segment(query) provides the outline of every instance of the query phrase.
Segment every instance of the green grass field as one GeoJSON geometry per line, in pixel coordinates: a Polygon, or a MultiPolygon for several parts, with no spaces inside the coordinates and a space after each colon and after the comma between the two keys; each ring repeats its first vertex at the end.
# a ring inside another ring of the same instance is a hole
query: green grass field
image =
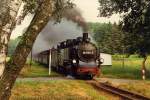
{"type": "MultiPolygon", "coordinates": [[[[52,81],[44,82],[38,82],[34,81],[30,82],[16,82],[12,92],[11,100],[38,100],[36,99],[45,100],[71,100],[116,100],[119,98],[112,97],[109,95],[103,92],[99,92],[92,87],[81,80],[50,80],[52,81]]],[[[102,69],[102,73],[101,77],[119,78],[130,79],[136,79],[141,80],[141,70],[142,58],[139,58],[135,56],[131,56],[133,57],[127,58],[125,59],[124,68],[122,65],[122,60],[118,58],[117,57],[113,58],[113,65],[111,66],[103,66],[102,69]]],[[[37,63],[33,62],[31,67],[29,66],[29,62],[27,62],[27,63],[23,69],[20,74],[20,77],[45,77],[61,76],[61,75],[57,73],[52,71],[52,72],[51,76],[48,75],[48,68],[44,67],[44,65],[41,65],[37,63]]],[[[146,63],[147,73],[147,80],[149,81],[139,81],[135,87],[135,83],[133,84],[121,84],[119,87],[140,93],[147,96],[149,95],[149,89],[150,71],[150,58],[149,56],[146,63]]]]}
{"type": "MultiPolygon", "coordinates": [[[[123,62],[120,56],[118,54],[116,57],[116,55],[111,58],[113,58],[112,65],[113,66],[102,66],[102,73],[101,77],[117,78],[138,79],[138,80],[142,79],[141,67],[142,61],[144,59],[137,57],[139,56],[133,55],[131,57],[127,58],[125,58],[124,65],[123,67],[123,62]]],[[[53,71],[52,72],[50,76],[48,73],[48,68],[47,68],[43,65],[33,62],[31,67],[29,64],[29,61],[27,61],[27,63],[23,69],[22,70],[20,74],[20,77],[46,77],[61,76],[61,75],[53,71]]],[[[147,71],[146,76],[147,78],[145,79],[150,80],[150,57],[148,57],[146,64],[147,71]]]]}
{"type": "MultiPolygon", "coordinates": [[[[132,56],[128,58],[125,58],[124,67],[123,65],[123,61],[120,59],[116,57],[113,57],[112,66],[102,66],[102,77],[120,78],[136,79],[142,79],[141,67],[142,61],[144,59],[140,58],[136,57],[138,56],[132,56]]],[[[149,56],[146,63],[147,73],[146,75],[148,80],[150,79],[150,58],[149,56]]]]}
{"type": "Polygon", "coordinates": [[[48,68],[44,65],[39,64],[34,62],[33,62],[31,67],[29,63],[29,62],[27,62],[22,70],[20,74],[20,77],[53,77],[62,76],[62,75],[57,73],[53,71],[52,70],[50,76],[49,73],[48,68]]]}
{"type": "Polygon", "coordinates": [[[137,93],[150,97],[150,81],[135,81],[137,82],[128,83],[124,83],[119,85],[118,87],[121,88],[131,91],[135,92],[136,93],[137,93]]]}
{"type": "Polygon", "coordinates": [[[92,87],[92,86],[88,84],[84,81],[80,80],[50,80],[52,81],[44,82],[40,82],[34,81],[30,82],[16,82],[14,88],[13,86],[11,98],[10,100],[111,100],[120,100],[113,96],[106,94],[108,93],[100,92],[99,92],[92,87]]]}
{"type": "Polygon", "coordinates": [[[147,73],[146,74],[146,81],[143,81],[142,79],[141,66],[143,59],[136,56],[137,55],[132,55],[131,57],[127,58],[125,58],[125,61],[124,66],[123,68],[123,63],[121,59],[119,58],[121,57],[113,57],[112,66],[103,66],[102,69],[102,73],[101,77],[113,78],[117,78],[122,79],[120,78],[126,79],[130,79],[137,80],[137,81],[130,83],[121,83],[118,87],[129,90],[130,91],[131,91],[142,94],[146,96],[150,97],[150,55],[148,58],[146,62],[147,73]]]}

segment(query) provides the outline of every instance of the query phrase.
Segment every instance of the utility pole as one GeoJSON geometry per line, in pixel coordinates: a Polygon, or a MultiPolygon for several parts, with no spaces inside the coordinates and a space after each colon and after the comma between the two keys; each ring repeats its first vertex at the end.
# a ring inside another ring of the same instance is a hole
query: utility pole
{"type": "Polygon", "coordinates": [[[123,54],[122,61],[122,66],[124,69],[125,63],[125,59],[124,55],[125,53],[124,46],[122,46],[122,51],[123,49],[122,54],[123,54]]]}
{"type": "Polygon", "coordinates": [[[146,78],[146,68],[145,63],[147,59],[147,56],[145,54],[144,59],[142,63],[142,79],[145,80],[146,78]]]}
{"type": "Polygon", "coordinates": [[[49,76],[51,73],[51,48],[49,51],[49,76]]]}
{"type": "Polygon", "coordinates": [[[31,56],[30,63],[30,69],[32,65],[32,61],[33,55],[32,57],[33,50],[32,48],[31,52],[31,56]]]}

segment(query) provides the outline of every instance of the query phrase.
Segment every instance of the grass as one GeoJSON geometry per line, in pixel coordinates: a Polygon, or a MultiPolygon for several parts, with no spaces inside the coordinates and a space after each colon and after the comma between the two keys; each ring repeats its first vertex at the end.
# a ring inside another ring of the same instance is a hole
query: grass
{"type": "MultiPolygon", "coordinates": [[[[122,60],[117,58],[118,57],[113,57],[112,66],[103,66],[102,69],[102,73],[103,73],[102,77],[107,77],[116,78],[120,78],[135,79],[142,79],[141,67],[142,61],[143,59],[136,56],[132,56],[128,58],[125,58],[125,61],[124,66],[123,68],[123,64],[122,60]]],[[[150,79],[150,58],[149,56],[146,63],[147,73],[146,75],[148,80],[150,79]]]]}
{"type": "Polygon", "coordinates": [[[45,66],[37,63],[35,62],[33,62],[31,67],[28,62],[27,64],[26,64],[22,70],[20,74],[20,77],[54,77],[61,76],[61,75],[53,71],[52,71],[50,75],[49,76],[48,68],[47,68],[45,64],[45,66]]]}
{"type": "Polygon", "coordinates": [[[143,59],[138,57],[137,55],[132,55],[131,57],[127,58],[125,58],[124,68],[123,66],[122,59],[121,61],[120,57],[113,56],[112,66],[103,66],[102,69],[102,73],[103,73],[101,77],[116,78],[131,79],[135,79],[136,81],[132,80],[134,81],[127,83],[129,82],[119,83],[120,85],[118,87],[141,94],[145,95],[146,96],[150,97],[150,55],[148,58],[146,62],[147,73],[146,74],[146,81],[143,81],[142,79],[141,66],[143,59]]]}
{"type": "MultiPolygon", "coordinates": [[[[114,100],[118,99],[101,92],[96,91],[93,87],[80,80],[51,80],[53,81],[43,82],[38,82],[34,81],[30,82],[16,82],[12,92],[11,100],[38,100],[36,99],[43,100],[111,100],[109,99],[114,100]]],[[[116,57],[114,58],[113,56],[113,65],[111,66],[103,66],[102,69],[102,73],[101,77],[119,78],[134,79],[138,79],[139,81],[135,83],[135,82],[129,84],[125,83],[124,84],[120,84],[119,87],[142,94],[148,96],[150,95],[150,69],[150,58],[149,56],[146,63],[146,67],[148,71],[147,76],[147,80],[149,81],[140,81],[141,77],[141,67],[142,61],[143,59],[136,56],[131,56],[133,57],[127,58],[125,60],[125,65],[123,68],[122,64],[122,60],[116,57]]],[[[20,74],[21,77],[49,77],[48,72],[48,68],[44,67],[45,66],[33,62],[32,66],[30,67],[28,62],[23,69],[20,74]]],[[[59,76],[59,74],[54,72],[52,72],[51,76],[59,76]]]]}
{"type": "MultiPolygon", "coordinates": [[[[137,55],[133,55],[128,58],[125,58],[124,68],[122,65],[124,64],[122,64],[122,60],[120,56],[121,55],[116,55],[111,58],[113,58],[112,65],[113,66],[102,66],[102,73],[101,77],[118,78],[136,79],[138,79],[138,80],[142,79],[141,68],[142,61],[143,59],[138,57],[137,55]]],[[[32,62],[32,66],[30,67],[29,65],[30,61],[28,60],[27,59],[27,63],[23,69],[20,74],[21,77],[49,77],[48,72],[48,68],[44,67],[44,65],[41,65],[35,62],[32,62]]],[[[150,80],[150,58],[149,56],[146,63],[147,73],[146,75],[148,80],[150,80]]],[[[57,73],[52,71],[51,76],[50,74],[50,78],[52,76],[61,76],[61,75],[57,73]]]]}
{"type": "Polygon", "coordinates": [[[150,97],[150,81],[135,81],[134,83],[134,81],[131,83],[124,83],[119,85],[120,88],[126,89],[130,91],[144,95],[150,97]]]}
{"type": "Polygon", "coordinates": [[[30,82],[16,82],[15,85],[12,90],[12,95],[10,100],[17,100],[15,99],[22,100],[110,100],[111,97],[111,100],[116,100],[117,98],[113,96],[96,91],[92,86],[86,83],[84,82],[86,81],[76,80],[51,80],[53,81],[43,82],[38,82],[34,81],[30,82]]]}
{"type": "MultiPolygon", "coordinates": [[[[20,76],[18,77],[53,77],[62,76],[62,75],[56,72],[52,71],[51,72],[50,76],[49,74],[49,70],[47,66],[45,65],[40,64],[36,62],[32,61],[32,65],[30,67],[30,59],[27,59],[26,64],[25,63],[24,67],[20,73],[20,76]]],[[[7,57],[6,61],[9,61],[10,59],[10,57],[7,57]]]]}
{"type": "MultiPolygon", "coordinates": [[[[122,55],[114,55],[113,54],[112,59],[113,57],[112,66],[102,66],[102,73],[101,77],[118,78],[136,79],[142,79],[141,68],[142,61],[143,59],[139,57],[137,56],[139,55],[132,55],[128,58],[125,58],[124,68],[122,65],[123,65],[122,62],[122,58],[121,60],[122,55]]],[[[28,59],[26,64],[24,68],[22,70],[20,74],[20,77],[49,77],[48,72],[48,68],[44,67],[44,65],[41,65],[35,62],[32,62],[32,66],[31,67],[29,66],[30,60],[28,59]]],[[[150,79],[150,56],[149,56],[146,63],[147,72],[146,76],[149,81],[150,79]]],[[[61,76],[61,75],[57,73],[52,71],[51,76],[50,74],[50,78],[52,76],[61,76]]],[[[10,59],[9,57],[8,59],[10,59]]]]}

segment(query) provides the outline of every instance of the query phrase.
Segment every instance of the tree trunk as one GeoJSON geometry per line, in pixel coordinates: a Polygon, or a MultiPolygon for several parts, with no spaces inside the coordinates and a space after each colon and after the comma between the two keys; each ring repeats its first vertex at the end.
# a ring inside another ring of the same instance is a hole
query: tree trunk
{"type": "Polygon", "coordinates": [[[41,4],[37,10],[35,15],[29,27],[26,32],[23,36],[16,49],[14,53],[11,61],[7,63],[6,67],[0,81],[0,100],[8,100],[11,94],[11,90],[14,84],[16,79],[24,65],[26,61],[26,59],[30,52],[34,42],[37,36],[46,25],[49,20],[51,15],[52,15],[52,4],[51,0],[43,0],[42,4],[41,4]]]}
{"type": "Polygon", "coordinates": [[[0,3],[0,10],[1,8],[0,13],[0,76],[1,76],[3,72],[5,67],[6,55],[6,45],[4,44],[7,44],[7,33],[3,30],[4,28],[7,24],[8,22],[9,24],[9,19],[10,19],[8,7],[7,8],[9,1],[7,0],[1,0],[0,3]]]}
{"type": "Polygon", "coordinates": [[[8,42],[10,38],[11,33],[14,28],[16,24],[17,19],[16,18],[17,14],[22,2],[21,0],[11,0],[13,1],[7,0],[2,0],[0,7],[1,6],[0,8],[4,10],[0,12],[4,14],[0,15],[1,19],[0,17],[0,21],[3,23],[0,25],[0,78],[1,76],[2,75],[5,68],[7,54],[8,48],[7,49],[8,45],[8,42]]]}
{"type": "Polygon", "coordinates": [[[147,59],[147,56],[145,56],[142,63],[142,79],[145,80],[146,78],[146,70],[145,63],[147,59]]]}

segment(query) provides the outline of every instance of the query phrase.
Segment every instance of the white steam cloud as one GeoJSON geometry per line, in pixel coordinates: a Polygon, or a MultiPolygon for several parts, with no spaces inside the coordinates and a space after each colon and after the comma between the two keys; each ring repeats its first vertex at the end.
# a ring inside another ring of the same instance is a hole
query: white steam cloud
{"type": "Polygon", "coordinates": [[[82,36],[83,30],[78,24],[70,20],[64,19],[60,22],[62,23],[54,24],[54,22],[53,21],[49,21],[45,28],[42,31],[37,38],[34,44],[33,49],[33,54],[37,54],[38,53],[49,49],[53,47],[53,46],[56,47],[58,43],[66,40],[67,39],[74,39],[80,36],[82,36]]]}
{"type": "Polygon", "coordinates": [[[56,47],[58,43],[66,40],[67,39],[76,39],[77,37],[81,37],[83,32],[87,32],[88,29],[87,26],[86,22],[82,16],[82,15],[79,9],[77,8],[72,8],[74,9],[65,10],[63,14],[63,18],[64,17],[60,23],[54,24],[55,22],[52,20],[50,20],[46,26],[38,36],[34,44],[32,51],[33,55],[34,55],[43,51],[48,50],[53,47],[56,47]]]}

